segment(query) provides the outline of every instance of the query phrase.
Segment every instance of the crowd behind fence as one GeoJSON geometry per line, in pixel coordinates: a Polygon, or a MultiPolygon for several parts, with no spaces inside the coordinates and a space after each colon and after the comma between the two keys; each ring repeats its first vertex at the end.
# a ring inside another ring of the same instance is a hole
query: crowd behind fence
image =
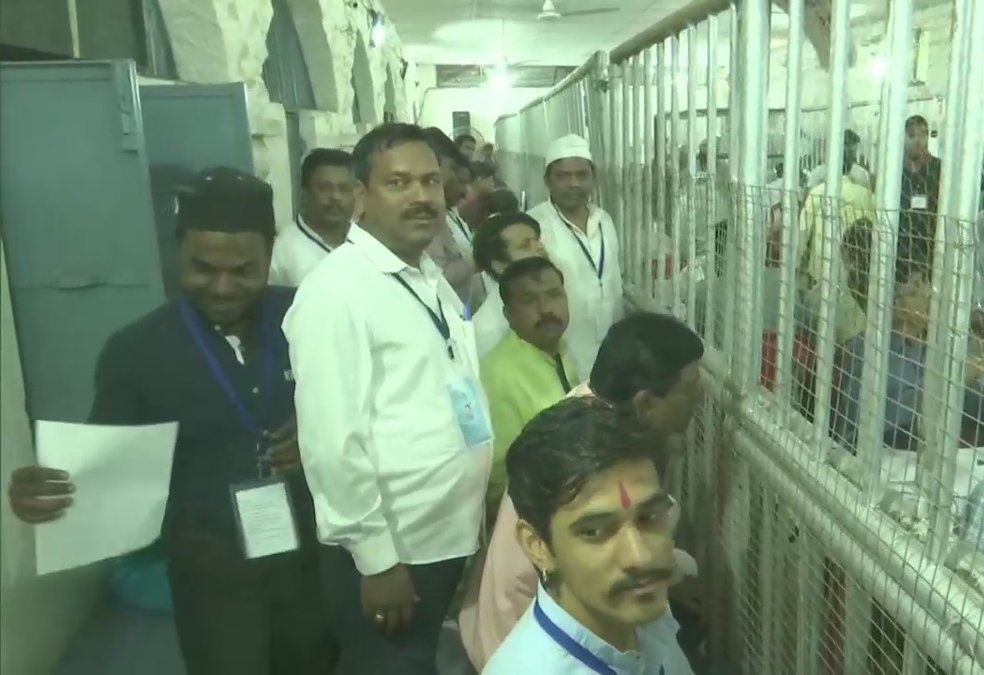
{"type": "Polygon", "coordinates": [[[718,0],[693,3],[609,53],[598,53],[546,95],[496,124],[504,180],[536,203],[545,197],[543,151],[551,139],[573,132],[588,138],[596,156],[599,201],[618,225],[627,299],[638,307],[676,313],[701,332],[708,349],[703,368],[709,392],[673,486],[688,509],[690,547],[702,565],[714,656],[746,673],[984,673],[984,301],[981,201],[984,170],[984,3],[973,0],[939,0],[952,8],[949,79],[940,96],[911,95],[909,76],[916,11],[913,0],[889,2],[881,53],[889,65],[877,101],[872,90],[852,102],[848,89],[851,1],[831,2],[827,106],[808,109],[801,104],[804,86],[805,22],[817,3],[789,0],[789,31],[779,47],[770,47],[770,4],[764,0],[732,4],[718,0]],[[939,141],[939,192],[923,204],[906,184],[906,119],[921,114],[939,141]],[[770,109],[767,93],[777,63],[784,65],[784,107],[770,109]],[[856,167],[836,160],[855,150],[847,128],[858,134],[856,167]],[[723,78],[730,84],[725,101],[714,84],[723,78]],[[727,41],[729,58],[722,64],[718,47],[727,41]]]}

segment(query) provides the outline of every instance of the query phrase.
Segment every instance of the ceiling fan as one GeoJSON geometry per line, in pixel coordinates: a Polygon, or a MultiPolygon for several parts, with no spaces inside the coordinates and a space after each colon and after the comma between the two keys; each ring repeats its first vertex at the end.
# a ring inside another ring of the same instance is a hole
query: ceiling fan
{"type": "Polygon", "coordinates": [[[584,17],[619,12],[619,7],[607,7],[581,10],[563,11],[563,0],[545,0],[538,11],[531,8],[498,8],[493,10],[497,16],[506,13],[512,15],[529,16],[541,21],[552,21],[567,18],[584,17]],[[561,8],[557,9],[559,4],[561,8]]]}

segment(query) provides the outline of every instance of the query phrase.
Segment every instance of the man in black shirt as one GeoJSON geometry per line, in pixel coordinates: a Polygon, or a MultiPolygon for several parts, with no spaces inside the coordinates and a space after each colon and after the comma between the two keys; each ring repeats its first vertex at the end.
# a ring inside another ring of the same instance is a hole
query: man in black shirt
{"type": "MultiPolygon", "coordinates": [[[[199,174],[190,187],[178,193],[177,229],[180,242],[180,276],[184,299],[167,304],[119,331],[108,340],[97,366],[95,399],[89,421],[96,424],[139,425],[178,421],[179,427],[162,538],[181,648],[190,675],[324,674],[330,672],[333,650],[323,605],[312,502],[301,469],[294,422],[293,383],[287,344],[280,327],[294,291],[266,285],[274,230],[272,190],[264,181],[232,169],[218,168],[199,174]],[[294,516],[299,547],[287,552],[249,559],[242,541],[233,496],[255,482],[284,482],[294,516]]],[[[69,476],[52,468],[27,467],[14,472],[9,493],[14,512],[25,521],[42,522],[56,518],[71,505],[69,476]]]]}
{"type": "Polygon", "coordinates": [[[906,120],[905,158],[903,164],[900,208],[904,210],[925,211],[935,214],[938,208],[938,203],[941,172],[941,160],[931,155],[928,149],[929,129],[927,120],[919,115],[913,115],[906,120]]]}

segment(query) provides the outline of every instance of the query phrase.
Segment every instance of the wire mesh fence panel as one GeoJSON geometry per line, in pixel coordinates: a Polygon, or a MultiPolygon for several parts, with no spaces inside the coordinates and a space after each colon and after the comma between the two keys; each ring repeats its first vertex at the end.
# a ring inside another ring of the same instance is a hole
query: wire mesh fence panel
{"type": "Polygon", "coordinates": [[[706,342],[702,369],[708,393],[685,439],[686,449],[667,481],[685,509],[678,542],[700,562],[708,660],[740,673],[984,673],[984,260],[984,217],[979,214],[984,181],[984,93],[972,83],[984,81],[984,8],[975,0],[892,1],[881,18],[855,22],[855,2],[831,2],[821,23],[828,38],[822,74],[816,49],[817,2],[786,0],[790,26],[777,42],[765,0],[736,3],[697,2],[602,59],[576,85],[561,88],[519,114],[518,134],[528,179],[541,181],[544,145],[562,132],[585,131],[598,151],[600,202],[617,220],[625,285],[632,307],[673,313],[691,324],[706,342]],[[952,45],[952,57],[931,56],[930,71],[950,82],[930,93],[915,87],[906,63],[925,61],[920,31],[932,29],[934,44],[952,45]],[[885,73],[870,77],[872,52],[885,60],[885,73]],[[865,36],[868,62],[859,59],[853,34],[865,36]]]}

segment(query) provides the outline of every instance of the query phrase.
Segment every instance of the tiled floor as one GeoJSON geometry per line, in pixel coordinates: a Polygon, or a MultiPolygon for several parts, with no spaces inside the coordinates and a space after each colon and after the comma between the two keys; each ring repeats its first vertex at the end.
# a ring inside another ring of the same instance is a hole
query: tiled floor
{"type": "Polygon", "coordinates": [[[476,675],[476,672],[469,662],[467,655],[461,643],[460,637],[456,623],[450,620],[445,623],[439,644],[437,663],[439,675],[476,675]]]}
{"type": "MultiPolygon", "coordinates": [[[[57,675],[185,675],[172,616],[141,611],[121,606],[110,606],[98,614],[79,634],[67,652],[57,670],[57,675]]],[[[460,641],[456,625],[448,620],[442,632],[437,662],[439,675],[475,675],[460,641]]]]}

